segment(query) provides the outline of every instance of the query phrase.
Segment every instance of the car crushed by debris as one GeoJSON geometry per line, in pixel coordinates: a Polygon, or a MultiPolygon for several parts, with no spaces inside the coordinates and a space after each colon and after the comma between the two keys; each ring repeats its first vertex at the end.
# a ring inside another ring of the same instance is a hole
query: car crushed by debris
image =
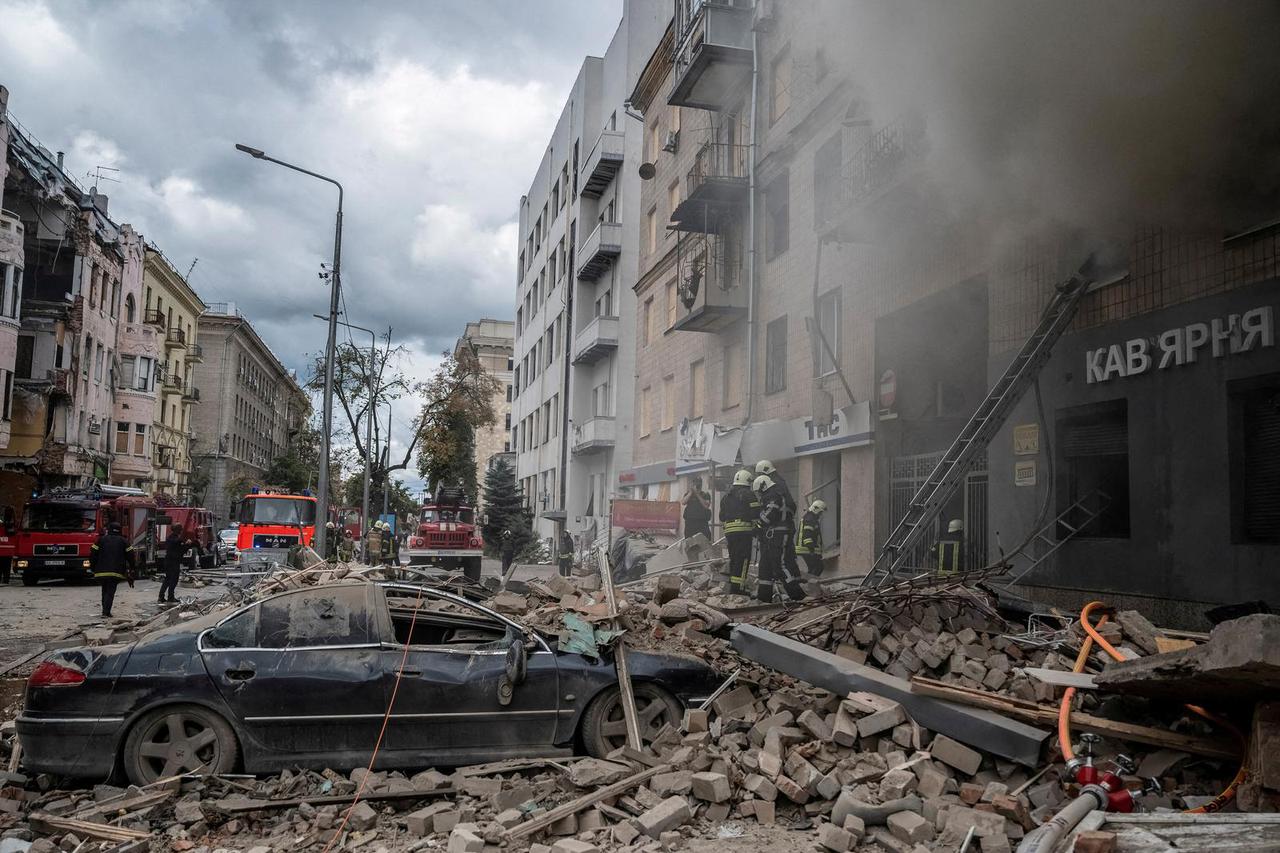
{"type": "MultiPolygon", "coordinates": [[[[135,642],[58,650],[38,664],[28,683],[25,707],[17,722],[27,770],[76,777],[105,777],[119,767],[134,784],[146,784],[181,773],[271,772],[293,767],[344,768],[368,765],[375,743],[377,768],[448,766],[521,757],[567,755],[583,751],[600,758],[626,742],[617,674],[609,651],[597,650],[598,657],[559,648],[557,638],[527,627],[484,606],[441,590],[408,584],[339,582],[284,591],[229,612],[220,610],[146,635],[135,642]]],[[[713,693],[720,679],[703,661],[675,654],[633,651],[627,658],[643,733],[652,736],[713,693]]]]}

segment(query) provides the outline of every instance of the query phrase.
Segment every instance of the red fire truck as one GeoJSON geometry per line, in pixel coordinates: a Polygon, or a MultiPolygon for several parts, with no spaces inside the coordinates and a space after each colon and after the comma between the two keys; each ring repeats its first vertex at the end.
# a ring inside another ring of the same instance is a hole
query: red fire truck
{"type": "Polygon", "coordinates": [[[234,512],[239,523],[236,544],[243,560],[272,560],[285,563],[290,548],[299,544],[310,546],[313,540],[317,508],[316,498],[306,491],[298,495],[276,487],[256,487],[240,500],[234,512]]]}
{"type": "Polygon", "coordinates": [[[211,568],[221,564],[220,551],[216,546],[216,541],[212,514],[208,509],[182,504],[174,497],[158,493],[154,498],[160,510],[168,520],[158,520],[156,533],[157,559],[163,560],[166,550],[166,542],[171,526],[177,526],[182,530],[184,540],[194,541],[199,545],[200,555],[198,561],[200,568],[211,568]]]}
{"type": "Polygon", "coordinates": [[[405,552],[410,566],[434,565],[449,570],[462,569],[469,580],[480,581],[483,543],[475,517],[475,510],[461,490],[439,487],[433,499],[424,504],[420,511],[417,527],[409,531],[405,552]]]}
{"type": "Polygon", "coordinates": [[[134,549],[139,568],[144,570],[155,564],[155,526],[158,512],[156,502],[137,488],[97,485],[85,490],[56,490],[39,496],[28,502],[24,511],[13,566],[21,572],[24,585],[34,587],[42,578],[91,579],[93,575],[91,547],[112,522],[120,523],[124,536],[134,549]]]}

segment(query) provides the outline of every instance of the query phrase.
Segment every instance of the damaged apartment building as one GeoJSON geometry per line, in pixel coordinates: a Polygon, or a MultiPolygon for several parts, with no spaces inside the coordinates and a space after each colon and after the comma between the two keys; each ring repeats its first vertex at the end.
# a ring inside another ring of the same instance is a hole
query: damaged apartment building
{"type": "Polygon", "coordinates": [[[993,241],[988,221],[947,218],[932,192],[948,135],[930,130],[946,116],[870,98],[836,43],[852,12],[831,19],[784,2],[705,0],[675,3],[667,32],[637,78],[630,105],[644,116],[638,271],[634,317],[635,375],[632,462],[610,487],[620,497],[678,501],[696,476],[720,496],[739,465],[770,458],[802,504],[821,496],[828,575],[861,576],[970,417],[1034,330],[1057,289],[1091,254],[1098,259],[1086,293],[1030,392],[964,474],[963,482],[907,559],[917,569],[936,569],[932,541],[956,521],[963,531],[963,568],[979,569],[1011,554],[1019,591],[1068,608],[1099,592],[1122,606],[1140,607],[1167,623],[1194,622],[1207,605],[1277,597],[1277,584],[1266,568],[1280,557],[1280,353],[1275,346],[1280,237],[1271,216],[1192,225],[1152,217],[1095,235],[1084,229],[1028,229],[1013,239],[993,241]],[[1211,565],[1215,583],[1200,582],[1211,565]]]}

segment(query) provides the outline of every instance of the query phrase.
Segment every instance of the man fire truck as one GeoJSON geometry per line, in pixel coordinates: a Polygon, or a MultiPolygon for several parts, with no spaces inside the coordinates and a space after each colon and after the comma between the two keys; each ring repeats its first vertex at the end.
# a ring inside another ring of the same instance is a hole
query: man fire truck
{"type": "Polygon", "coordinates": [[[434,498],[424,503],[420,511],[417,527],[410,531],[405,552],[410,566],[434,565],[449,571],[461,568],[468,580],[480,581],[483,543],[475,518],[475,511],[460,488],[447,488],[442,485],[437,488],[434,498]]]}
{"type": "Polygon", "coordinates": [[[155,546],[156,502],[139,489],[95,484],[92,488],[77,490],[55,490],[32,499],[25,507],[13,565],[21,572],[24,585],[33,587],[43,578],[91,580],[93,576],[91,548],[112,522],[121,524],[123,535],[133,549],[140,569],[152,566],[156,557],[155,546]]]}
{"type": "Polygon", "coordinates": [[[310,546],[313,540],[316,518],[316,498],[305,490],[300,494],[294,494],[285,489],[267,486],[254,488],[239,501],[234,514],[239,523],[236,545],[243,559],[251,561],[272,561],[283,564],[288,561],[290,549],[300,544],[310,546]]]}

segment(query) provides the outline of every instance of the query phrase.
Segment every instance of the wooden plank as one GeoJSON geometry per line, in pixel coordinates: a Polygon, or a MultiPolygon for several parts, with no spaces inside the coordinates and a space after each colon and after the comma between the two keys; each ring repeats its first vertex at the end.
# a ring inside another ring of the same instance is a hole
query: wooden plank
{"type": "Polygon", "coordinates": [[[93,803],[75,813],[72,817],[91,814],[99,812],[105,814],[115,815],[121,812],[129,812],[156,805],[172,798],[176,792],[172,790],[162,790],[131,796],[125,795],[100,802],[93,803]]]}
{"type": "MultiPolygon", "coordinates": [[[[629,673],[626,651],[626,639],[623,635],[617,641],[614,647],[614,661],[627,734],[628,746],[637,751],[644,749],[640,731],[638,713],[635,703],[633,686],[629,673]]],[[[602,550],[601,555],[602,559],[598,559],[602,590],[607,600],[611,628],[619,629],[616,593],[614,587],[612,562],[607,551],[602,550]]]]}
{"type": "Polygon", "coordinates": [[[1027,667],[1023,670],[1030,676],[1042,682],[1053,686],[1070,687],[1078,689],[1091,690],[1096,689],[1096,684],[1093,675],[1088,673],[1046,669],[1035,667],[1027,667]]]}
{"type": "Polygon", "coordinates": [[[149,839],[152,833],[104,824],[50,815],[42,813],[31,814],[28,821],[32,829],[42,834],[62,834],[70,832],[82,838],[91,838],[108,841],[121,842],[149,839]]]}
{"type": "Polygon", "coordinates": [[[0,676],[6,675],[13,670],[33,660],[46,652],[47,646],[43,644],[37,649],[28,654],[7,663],[0,667],[0,676]]]}
{"type": "MultiPolygon", "coordinates": [[[[229,798],[216,801],[210,804],[212,808],[227,814],[239,814],[253,811],[292,808],[305,804],[316,806],[351,804],[354,799],[353,795],[338,795],[281,799],[259,800],[236,798],[229,798]]],[[[361,795],[360,802],[389,802],[432,798],[456,793],[456,789],[452,787],[434,789],[371,793],[361,795]]]]}
{"type": "Polygon", "coordinates": [[[514,840],[526,837],[551,825],[567,816],[575,814],[604,800],[619,795],[636,787],[655,776],[670,770],[670,766],[666,764],[644,770],[613,784],[594,791],[553,809],[538,817],[517,825],[508,830],[505,837],[514,840]]]}
{"type": "MultiPolygon", "coordinates": [[[[1070,716],[1071,725],[1077,729],[1106,735],[1133,742],[1175,749],[1194,754],[1226,759],[1239,759],[1240,753],[1238,745],[1226,739],[1200,737],[1147,726],[1112,720],[1073,710],[1070,716]]],[[[1052,706],[1042,706],[1022,700],[998,695],[924,678],[912,678],[912,691],[922,694],[1000,713],[1033,725],[1056,726],[1058,709],[1052,706]]]]}

